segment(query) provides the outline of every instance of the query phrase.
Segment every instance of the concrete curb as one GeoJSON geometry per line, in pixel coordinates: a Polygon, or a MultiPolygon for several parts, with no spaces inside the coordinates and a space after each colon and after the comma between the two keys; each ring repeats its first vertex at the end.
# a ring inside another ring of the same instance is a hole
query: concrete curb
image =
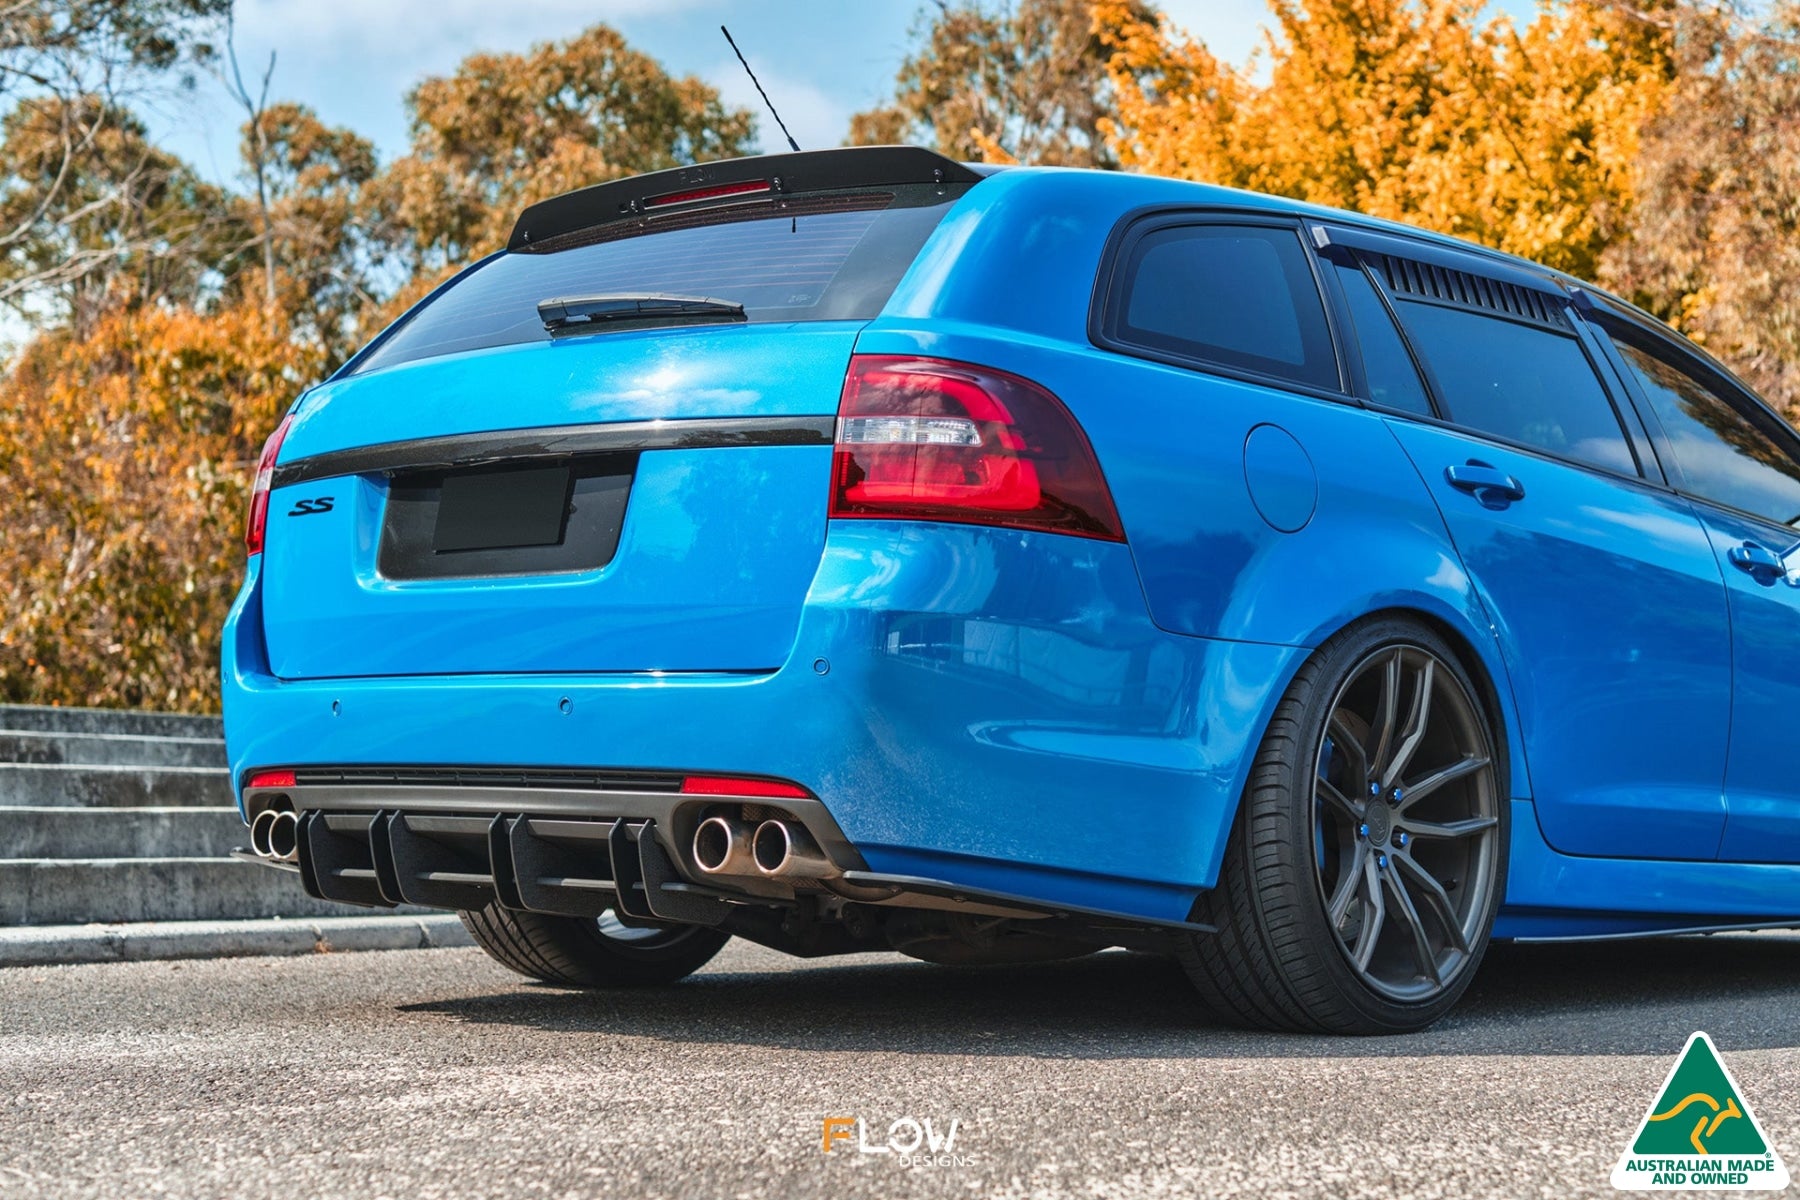
{"type": "Polygon", "coordinates": [[[468,946],[474,944],[455,915],[432,915],[149,922],[0,928],[0,968],[102,962],[263,956],[468,946]]]}

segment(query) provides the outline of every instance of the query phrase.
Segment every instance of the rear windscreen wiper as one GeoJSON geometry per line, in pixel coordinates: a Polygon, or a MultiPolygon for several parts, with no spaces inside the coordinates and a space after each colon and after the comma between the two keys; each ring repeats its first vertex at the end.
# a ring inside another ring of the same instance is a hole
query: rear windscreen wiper
{"type": "Polygon", "coordinates": [[[582,331],[624,324],[681,324],[711,322],[741,322],[747,319],[742,303],[713,298],[663,294],[605,294],[558,297],[539,301],[537,310],[544,327],[553,334],[582,331]]]}

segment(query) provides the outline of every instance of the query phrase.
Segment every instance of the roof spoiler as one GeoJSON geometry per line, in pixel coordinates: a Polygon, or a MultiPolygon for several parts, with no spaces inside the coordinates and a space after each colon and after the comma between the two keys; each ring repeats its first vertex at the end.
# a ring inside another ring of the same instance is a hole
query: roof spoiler
{"type": "Polygon", "coordinates": [[[800,193],[886,187],[913,184],[972,184],[990,173],[915,146],[850,147],[846,148],[756,156],[680,167],[595,185],[545,200],[526,208],[517,220],[507,244],[508,251],[531,250],[562,237],[615,221],[667,211],[688,211],[711,202],[753,201],[800,193]]]}

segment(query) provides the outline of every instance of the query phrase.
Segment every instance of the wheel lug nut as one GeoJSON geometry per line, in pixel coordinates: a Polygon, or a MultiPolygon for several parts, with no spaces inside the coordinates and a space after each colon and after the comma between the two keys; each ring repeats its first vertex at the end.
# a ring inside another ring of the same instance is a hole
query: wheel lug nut
{"type": "Polygon", "coordinates": [[[1402,831],[1395,834],[1395,844],[1399,847],[1405,847],[1408,843],[1409,839],[1408,834],[1402,831]]]}
{"type": "Polygon", "coordinates": [[[1403,800],[1403,792],[1401,788],[1396,787],[1391,790],[1389,797],[1390,802],[1397,805],[1403,800]]]}
{"type": "Polygon", "coordinates": [[[1371,781],[1368,786],[1368,794],[1372,797],[1380,795],[1380,786],[1378,782],[1371,781]]]}
{"type": "Polygon", "coordinates": [[[1377,858],[1377,864],[1378,868],[1386,868],[1388,865],[1388,856],[1385,854],[1380,854],[1377,858]]]}
{"type": "Polygon", "coordinates": [[[1357,831],[1359,837],[1366,839],[1370,833],[1370,827],[1365,823],[1359,825],[1357,831]]]}

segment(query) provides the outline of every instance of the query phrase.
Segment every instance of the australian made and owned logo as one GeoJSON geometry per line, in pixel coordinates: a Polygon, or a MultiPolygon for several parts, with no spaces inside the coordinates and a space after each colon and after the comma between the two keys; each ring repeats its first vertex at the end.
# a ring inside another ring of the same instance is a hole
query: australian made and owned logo
{"type": "Polygon", "coordinates": [[[1693,1033],[1611,1177],[1615,1188],[1634,1190],[1779,1190],[1788,1187],[1789,1174],[1707,1034],[1693,1033]]]}

